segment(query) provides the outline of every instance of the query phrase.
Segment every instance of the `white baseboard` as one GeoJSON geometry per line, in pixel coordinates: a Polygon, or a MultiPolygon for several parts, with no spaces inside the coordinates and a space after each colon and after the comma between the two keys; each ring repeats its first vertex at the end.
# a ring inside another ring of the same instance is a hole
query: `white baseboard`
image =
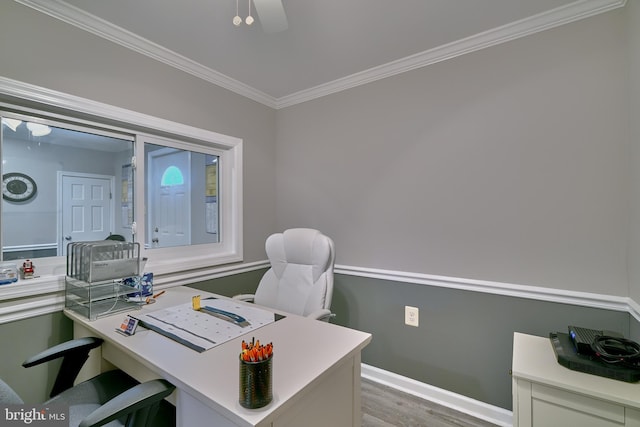
{"type": "Polygon", "coordinates": [[[492,423],[499,426],[510,427],[513,425],[512,418],[512,411],[498,407],[455,393],[439,388],[369,365],[363,363],[361,366],[361,374],[363,378],[388,386],[401,391],[455,410],[492,423]]]}

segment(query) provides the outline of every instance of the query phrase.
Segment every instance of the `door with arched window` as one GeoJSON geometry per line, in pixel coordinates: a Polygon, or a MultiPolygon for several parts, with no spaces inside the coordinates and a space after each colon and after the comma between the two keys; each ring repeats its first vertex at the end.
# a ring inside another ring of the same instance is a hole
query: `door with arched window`
{"type": "Polygon", "coordinates": [[[150,238],[150,247],[164,247],[183,246],[191,244],[191,228],[190,171],[190,151],[168,148],[162,148],[148,153],[149,158],[148,164],[150,168],[147,175],[150,179],[147,184],[148,194],[148,205],[150,211],[147,234],[150,238]]]}

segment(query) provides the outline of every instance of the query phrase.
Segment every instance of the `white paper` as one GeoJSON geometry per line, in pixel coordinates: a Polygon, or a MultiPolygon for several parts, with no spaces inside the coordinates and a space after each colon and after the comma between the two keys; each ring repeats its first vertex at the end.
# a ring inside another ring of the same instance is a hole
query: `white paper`
{"type": "Polygon", "coordinates": [[[131,315],[141,321],[143,325],[173,339],[198,351],[204,351],[275,321],[274,313],[260,308],[225,299],[203,299],[200,304],[229,312],[245,318],[249,325],[242,327],[233,322],[227,321],[201,311],[194,310],[191,303],[184,304],[140,315],[131,315]]]}

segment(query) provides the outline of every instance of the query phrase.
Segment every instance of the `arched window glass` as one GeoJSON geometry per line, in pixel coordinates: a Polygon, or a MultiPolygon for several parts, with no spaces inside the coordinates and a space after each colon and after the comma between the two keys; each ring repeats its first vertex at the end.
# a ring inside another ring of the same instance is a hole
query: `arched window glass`
{"type": "Polygon", "coordinates": [[[167,186],[184,185],[184,177],[180,169],[175,166],[169,166],[164,172],[162,176],[161,183],[162,186],[167,186]]]}

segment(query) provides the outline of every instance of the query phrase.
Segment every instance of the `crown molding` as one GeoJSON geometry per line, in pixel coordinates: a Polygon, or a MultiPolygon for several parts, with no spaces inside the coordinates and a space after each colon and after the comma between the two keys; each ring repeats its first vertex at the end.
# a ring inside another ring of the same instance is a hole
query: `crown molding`
{"type": "Polygon", "coordinates": [[[288,95],[277,99],[276,108],[278,109],[291,106],[399,74],[451,59],[520,38],[586,18],[621,7],[626,4],[626,0],[578,0],[570,4],[465,38],[385,64],[324,84],[288,95]]]}
{"type": "Polygon", "coordinates": [[[447,44],[407,57],[282,97],[276,98],[134,34],[62,1],[40,0],[13,0],[19,3],[159,61],[272,108],[279,109],[291,106],[392,76],[440,62],[586,18],[625,6],[627,0],[579,0],[564,6],[447,44]]]}
{"type": "Polygon", "coordinates": [[[276,109],[276,98],[266,94],[241,82],[203,65],[135,34],[63,1],[39,0],[13,0],[19,3],[122,46],[211,83],[258,102],[276,109]]]}

